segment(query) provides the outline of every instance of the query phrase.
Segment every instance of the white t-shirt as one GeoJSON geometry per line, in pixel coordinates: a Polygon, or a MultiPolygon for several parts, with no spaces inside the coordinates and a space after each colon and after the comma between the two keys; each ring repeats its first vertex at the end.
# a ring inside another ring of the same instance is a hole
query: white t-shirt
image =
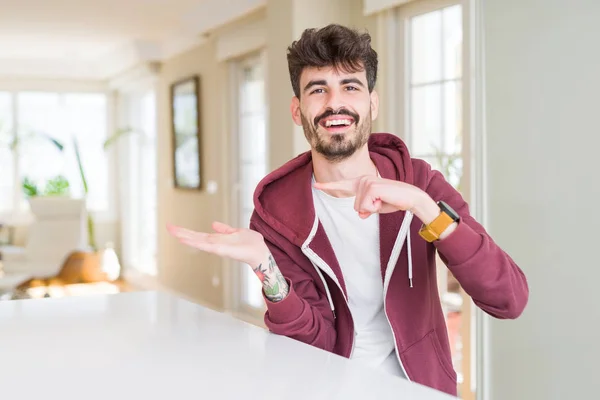
{"type": "Polygon", "coordinates": [[[316,213],[326,232],[341,268],[347,291],[349,307],[354,321],[355,331],[355,344],[351,358],[372,367],[378,368],[397,376],[404,376],[396,356],[393,336],[383,308],[383,279],[381,274],[379,228],[379,219],[377,213],[366,219],[361,219],[354,209],[355,198],[335,198],[319,190],[313,188],[313,200],[316,213]]]}

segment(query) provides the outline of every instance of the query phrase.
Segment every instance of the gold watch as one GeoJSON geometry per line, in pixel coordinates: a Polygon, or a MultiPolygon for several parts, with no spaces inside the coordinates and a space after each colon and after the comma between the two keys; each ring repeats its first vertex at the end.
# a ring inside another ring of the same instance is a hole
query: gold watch
{"type": "Polygon", "coordinates": [[[459,221],[459,216],[447,203],[440,201],[437,203],[440,208],[440,215],[427,225],[423,225],[419,232],[420,236],[428,242],[433,242],[439,239],[442,233],[453,223],[459,221]]]}

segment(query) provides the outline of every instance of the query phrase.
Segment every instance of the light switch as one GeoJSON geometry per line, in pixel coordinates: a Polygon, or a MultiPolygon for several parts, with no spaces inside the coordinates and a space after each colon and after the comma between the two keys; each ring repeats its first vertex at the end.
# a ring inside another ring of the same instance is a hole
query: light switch
{"type": "Polygon", "coordinates": [[[209,194],[214,194],[216,193],[218,189],[218,185],[216,181],[208,181],[207,184],[206,189],[209,194]]]}

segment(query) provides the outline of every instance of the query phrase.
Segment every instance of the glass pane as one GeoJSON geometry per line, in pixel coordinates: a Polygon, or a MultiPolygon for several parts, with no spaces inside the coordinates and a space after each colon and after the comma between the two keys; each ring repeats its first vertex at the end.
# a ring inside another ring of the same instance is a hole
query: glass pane
{"type": "MultiPolygon", "coordinates": [[[[74,187],[72,180],[67,176],[66,160],[68,135],[61,123],[63,119],[59,95],[54,93],[28,92],[22,92],[17,95],[18,110],[17,119],[19,142],[19,163],[20,179],[29,179],[42,193],[45,189],[47,181],[59,175],[66,176],[74,187]],[[65,146],[61,151],[51,139],[58,141],[65,146]]],[[[20,207],[25,210],[28,206],[24,199],[20,207]]]]}
{"type": "Polygon", "coordinates": [[[462,124],[462,95],[461,84],[460,82],[452,81],[444,84],[444,152],[450,154],[460,154],[462,147],[462,133],[463,129],[462,124]]]}
{"type": "Polygon", "coordinates": [[[411,99],[411,124],[410,137],[411,151],[416,155],[431,155],[436,153],[436,151],[441,150],[441,127],[442,123],[441,100],[441,85],[431,85],[433,86],[418,87],[411,90],[412,94],[411,99]]]}
{"type": "Polygon", "coordinates": [[[74,185],[74,195],[83,196],[83,187],[77,164],[73,142],[73,138],[76,138],[89,190],[87,205],[90,210],[108,210],[108,194],[109,190],[108,179],[108,168],[106,154],[103,148],[103,144],[107,137],[107,119],[106,98],[105,94],[89,93],[66,94],[63,100],[64,114],[63,129],[68,135],[67,141],[69,150],[66,154],[69,163],[68,178],[74,185]]]}
{"type": "MultiPolygon", "coordinates": [[[[266,174],[266,128],[264,75],[262,64],[256,60],[241,66],[239,73],[240,82],[239,87],[239,155],[240,197],[238,201],[240,216],[240,226],[247,227],[253,210],[253,194],[258,183],[266,174]]],[[[264,301],[262,295],[262,285],[248,265],[243,264],[241,278],[241,301],[247,306],[255,308],[264,308],[264,301]]]]}
{"type": "Polygon", "coordinates": [[[245,82],[242,86],[241,91],[241,97],[240,112],[243,114],[249,113],[262,112],[265,105],[264,86],[264,82],[261,80],[256,80],[261,77],[251,77],[255,80],[245,82]]]}
{"type": "Polygon", "coordinates": [[[461,156],[456,154],[448,155],[444,158],[444,162],[443,166],[446,178],[453,187],[459,191],[461,191],[462,187],[461,184],[463,168],[463,160],[461,156]]]}
{"type": "Polygon", "coordinates": [[[243,291],[243,301],[248,305],[255,308],[263,308],[265,304],[263,299],[262,292],[262,284],[249,265],[245,264],[242,267],[243,272],[242,276],[244,284],[243,291]]]}
{"type": "Polygon", "coordinates": [[[462,20],[462,5],[457,5],[443,9],[443,24],[444,30],[443,34],[444,56],[444,78],[449,79],[460,78],[462,75],[462,43],[463,39],[462,20]]]}
{"type": "Polygon", "coordinates": [[[107,136],[107,121],[106,98],[105,94],[68,94],[61,96],[55,93],[31,92],[23,92],[18,94],[19,160],[21,178],[27,178],[33,181],[41,191],[45,190],[46,182],[60,174],[66,177],[69,182],[71,195],[75,197],[82,197],[84,193],[83,185],[78,166],[73,139],[77,139],[79,149],[89,190],[88,199],[88,207],[92,210],[105,210],[108,206],[108,189],[107,162],[102,144],[107,136]],[[61,151],[52,140],[59,142],[64,147],[61,151]]]}
{"type": "Polygon", "coordinates": [[[157,274],[156,256],[157,250],[157,180],[156,139],[156,112],[155,97],[153,93],[148,93],[141,100],[140,122],[143,134],[140,138],[141,147],[140,152],[141,160],[141,164],[138,176],[141,182],[140,187],[139,205],[141,218],[140,225],[140,254],[141,260],[140,267],[142,271],[153,276],[157,274]]]}
{"type": "Polygon", "coordinates": [[[456,155],[449,155],[440,153],[436,156],[422,156],[424,157],[415,156],[415,158],[420,158],[430,164],[432,169],[441,172],[449,183],[455,188],[460,191],[461,190],[460,181],[462,177],[463,165],[463,161],[461,157],[456,155]]]}
{"type": "Polygon", "coordinates": [[[259,113],[243,117],[240,121],[240,154],[242,158],[242,162],[262,162],[266,157],[266,134],[265,117],[263,113],[259,113]]]}
{"type": "Polygon", "coordinates": [[[442,45],[441,41],[442,33],[442,11],[436,11],[415,17],[411,19],[411,43],[410,58],[412,62],[411,73],[411,83],[415,84],[441,80],[442,76],[442,61],[441,57],[442,51],[442,45]]]}
{"type": "MultiPolygon", "coordinates": [[[[262,295],[262,285],[261,283],[249,265],[243,263],[242,268],[242,298],[243,302],[252,307],[256,308],[260,308],[264,307],[264,301],[262,295]]],[[[242,219],[244,222],[244,227],[248,226],[252,212],[252,209],[244,209],[242,212],[242,219]]]]}
{"type": "Polygon", "coordinates": [[[264,161],[261,163],[243,164],[242,168],[241,205],[246,208],[253,208],[253,195],[257,185],[266,174],[266,164],[264,161]]]}
{"type": "Polygon", "coordinates": [[[414,158],[416,158],[421,159],[425,161],[430,165],[432,170],[436,170],[441,172],[442,168],[441,169],[442,161],[440,157],[432,156],[414,156],[414,158]]]}
{"type": "Polygon", "coordinates": [[[14,139],[12,115],[12,101],[10,93],[4,92],[0,92],[0,213],[12,211],[13,205],[13,196],[14,192],[17,188],[14,183],[14,172],[13,155],[11,150],[11,146],[14,139]]]}

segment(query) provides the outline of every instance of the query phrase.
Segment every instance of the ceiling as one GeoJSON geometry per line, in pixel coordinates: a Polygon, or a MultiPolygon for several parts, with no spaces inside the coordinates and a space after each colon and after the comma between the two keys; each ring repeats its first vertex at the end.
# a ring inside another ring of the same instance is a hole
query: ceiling
{"type": "Polygon", "coordinates": [[[0,0],[0,76],[5,76],[89,79],[106,79],[139,62],[165,59],[201,42],[203,33],[265,5],[263,0],[24,0],[0,0]]]}

